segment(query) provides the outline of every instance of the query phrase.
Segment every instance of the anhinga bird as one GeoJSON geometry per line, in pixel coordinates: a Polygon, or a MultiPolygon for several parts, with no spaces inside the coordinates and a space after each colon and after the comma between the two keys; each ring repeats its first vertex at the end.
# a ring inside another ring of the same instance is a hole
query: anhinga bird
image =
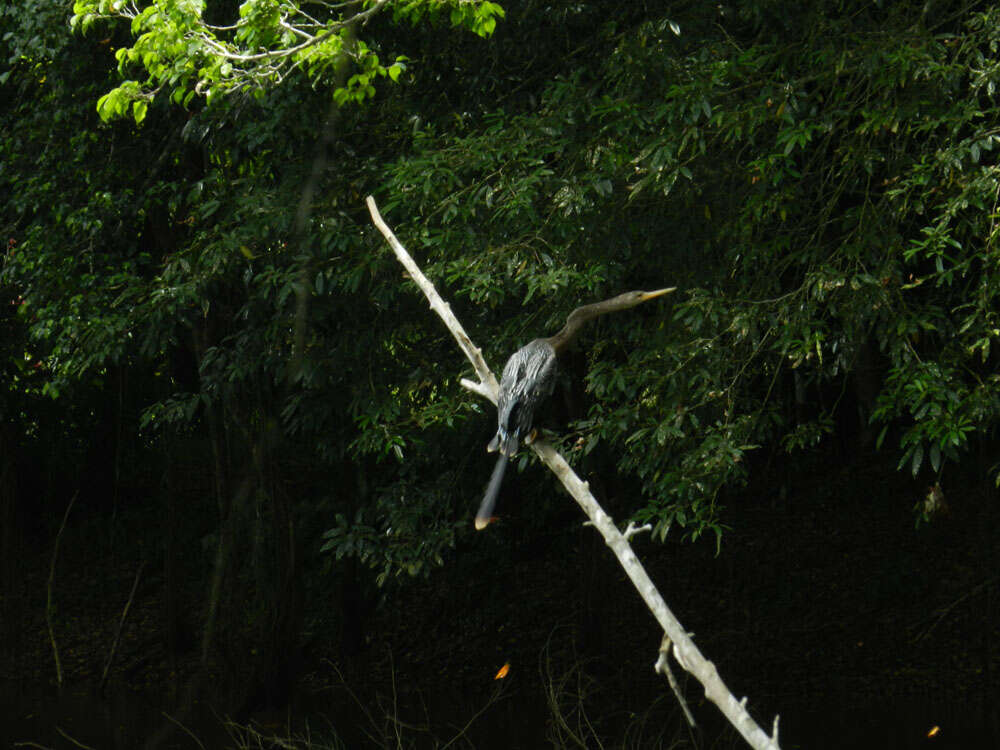
{"type": "Polygon", "coordinates": [[[534,438],[532,423],[535,410],[553,391],[557,369],[557,359],[576,335],[583,324],[597,316],[630,308],[675,290],[671,287],[650,292],[631,291],[603,301],[579,307],[570,313],[563,327],[555,336],[533,340],[512,355],[503,369],[498,400],[498,430],[486,449],[491,452],[499,450],[500,454],[475,519],[475,529],[480,530],[489,525],[508,459],[516,453],[521,441],[530,444],[534,438]]]}

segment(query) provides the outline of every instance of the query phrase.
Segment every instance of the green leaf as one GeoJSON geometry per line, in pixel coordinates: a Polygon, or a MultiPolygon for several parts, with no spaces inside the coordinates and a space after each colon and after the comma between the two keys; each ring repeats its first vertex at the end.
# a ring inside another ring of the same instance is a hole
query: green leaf
{"type": "Polygon", "coordinates": [[[912,475],[916,477],[921,467],[924,455],[924,450],[922,444],[917,444],[912,455],[911,467],[912,475]]]}
{"type": "Polygon", "coordinates": [[[136,124],[141,124],[145,118],[148,106],[148,102],[145,100],[137,100],[132,103],[133,114],[136,124]]]}

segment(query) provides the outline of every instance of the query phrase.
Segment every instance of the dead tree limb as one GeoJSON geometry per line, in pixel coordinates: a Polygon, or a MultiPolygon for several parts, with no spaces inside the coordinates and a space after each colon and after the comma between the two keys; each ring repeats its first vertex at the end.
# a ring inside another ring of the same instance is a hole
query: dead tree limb
{"type": "MultiPolygon", "coordinates": [[[[753,719],[746,709],[747,698],[738,701],[726,686],[713,663],[705,658],[668,607],[635,554],[626,538],[592,495],[588,484],[580,479],[562,456],[543,440],[536,440],[530,447],[553,472],[581,507],[617,558],[646,604],[673,645],[672,652],[678,663],[703,685],[706,697],[714,703],[750,746],[758,750],[780,750],[778,739],[778,716],[774,720],[773,733],[770,737],[753,719]]],[[[391,246],[397,257],[423,292],[469,359],[480,378],[479,384],[462,379],[464,386],[496,403],[498,390],[496,379],[452,312],[381,217],[373,198],[369,196],[366,200],[373,222],[391,246]]]]}
{"type": "Polygon", "coordinates": [[[373,199],[370,195],[366,200],[373,222],[389,243],[399,261],[430,302],[430,306],[441,318],[473,366],[483,386],[473,386],[473,390],[496,403],[499,386],[494,376],[485,362],[480,349],[474,345],[451,310],[449,305],[439,296],[434,287],[383,220],[373,199]]]}

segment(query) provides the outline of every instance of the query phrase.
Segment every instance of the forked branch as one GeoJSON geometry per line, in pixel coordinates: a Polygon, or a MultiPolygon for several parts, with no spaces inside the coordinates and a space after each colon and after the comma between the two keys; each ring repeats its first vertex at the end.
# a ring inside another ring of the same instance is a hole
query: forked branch
{"type": "MultiPolygon", "coordinates": [[[[707,698],[716,704],[732,725],[750,745],[758,750],[779,750],[776,716],[773,736],[769,736],[753,719],[746,710],[746,699],[737,700],[725,685],[713,663],[705,658],[668,607],[635,554],[626,538],[590,492],[588,484],[580,479],[561,455],[543,440],[537,440],[530,446],[577,502],[613,552],[672,644],[672,653],[679,664],[702,684],[707,698]]],[[[397,257],[423,292],[472,364],[480,379],[480,384],[464,380],[461,384],[496,403],[498,387],[496,379],[452,312],[381,217],[373,198],[369,196],[366,200],[373,222],[389,243],[397,257]]]]}

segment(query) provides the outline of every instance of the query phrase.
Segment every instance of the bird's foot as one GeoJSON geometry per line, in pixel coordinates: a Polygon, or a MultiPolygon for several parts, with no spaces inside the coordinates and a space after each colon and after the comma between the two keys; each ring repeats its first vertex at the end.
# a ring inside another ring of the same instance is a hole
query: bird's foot
{"type": "Polygon", "coordinates": [[[533,428],[527,436],[525,437],[524,442],[525,445],[531,445],[537,439],[539,434],[537,429],[533,428]]]}

